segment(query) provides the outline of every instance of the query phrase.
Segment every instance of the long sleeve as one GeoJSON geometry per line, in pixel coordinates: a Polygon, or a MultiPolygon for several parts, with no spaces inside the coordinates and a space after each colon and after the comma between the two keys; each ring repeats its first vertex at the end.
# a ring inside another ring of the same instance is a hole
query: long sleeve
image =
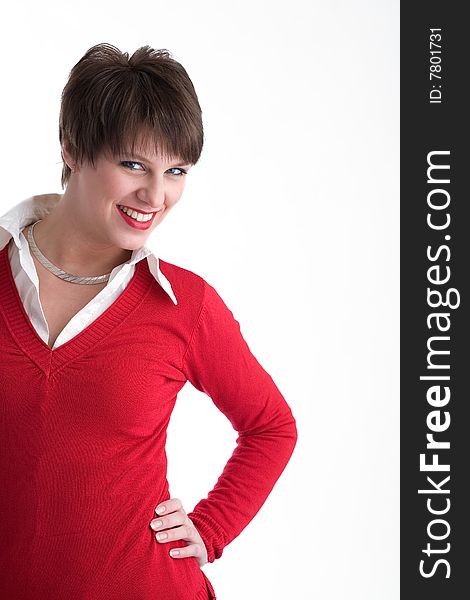
{"type": "Polygon", "coordinates": [[[196,526],[207,548],[209,563],[221,556],[224,548],[246,527],[260,509],[289,461],[297,440],[296,423],[290,408],[271,377],[260,364],[250,350],[240,331],[240,325],[214,288],[205,281],[204,301],[194,330],[183,358],[183,371],[194,387],[208,395],[220,411],[227,417],[238,434],[237,444],[215,485],[206,498],[201,500],[188,515],[196,526]]]}

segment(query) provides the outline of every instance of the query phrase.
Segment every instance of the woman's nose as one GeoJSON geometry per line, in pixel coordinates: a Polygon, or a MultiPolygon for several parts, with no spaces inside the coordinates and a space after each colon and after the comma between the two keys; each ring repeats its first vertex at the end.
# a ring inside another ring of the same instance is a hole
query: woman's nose
{"type": "Polygon", "coordinates": [[[144,188],[141,192],[141,196],[143,200],[147,203],[152,210],[158,210],[162,208],[165,202],[165,191],[163,178],[157,180],[155,179],[146,186],[144,188]]]}

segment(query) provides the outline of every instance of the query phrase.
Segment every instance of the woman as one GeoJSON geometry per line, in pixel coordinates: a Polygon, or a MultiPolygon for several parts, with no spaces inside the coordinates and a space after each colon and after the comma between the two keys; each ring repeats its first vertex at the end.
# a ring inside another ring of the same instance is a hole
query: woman
{"type": "Polygon", "coordinates": [[[1,549],[0,554],[0,597],[12,599],[121,599],[202,600],[216,596],[201,566],[216,559],[258,512],[289,460],[297,439],[295,420],[278,388],[250,351],[234,317],[214,288],[198,274],[156,258],[144,243],[182,195],[187,172],[198,160],[204,143],[201,110],[192,83],[183,67],[166,51],[143,46],[131,56],[106,43],[91,47],[73,68],[62,95],[59,132],[63,162],[62,193],[29,197],[0,218],[0,341],[3,353],[0,365],[0,486],[1,549]],[[165,433],[178,393],[187,380],[210,397],[238,432],[237,446],[212,491],[187,514],[179,498],[171,498],[166,477],[165,433]]]}

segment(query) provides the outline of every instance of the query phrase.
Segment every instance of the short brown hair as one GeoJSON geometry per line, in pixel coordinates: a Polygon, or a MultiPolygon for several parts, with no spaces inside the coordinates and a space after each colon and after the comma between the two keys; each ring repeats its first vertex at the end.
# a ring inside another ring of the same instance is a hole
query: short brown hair
{"type": "MultiPolygon", "coordinates": [[[[136,50],[132,56],[107,43],[101,43],[90,48],[72,69],[62,94],[59,122],[59,138],[61,145],[66,139],[68,148],[75,161],[79,162],[85,159],[94,166],[94,159],[102,152],[119,155],[127,151],[134,153],[137,136],[143,132],[146,142],[153,141],[156,151],[167,157],[181,159],[184,163],[196,164],[202,151],[203,141],[202,113],[194,87],[184,67],[165,49],[156,50],[147,45],[136,50]]],[[[63,188],[71,176],[71,169],[64,160],[61,181],[63,188]]]]}

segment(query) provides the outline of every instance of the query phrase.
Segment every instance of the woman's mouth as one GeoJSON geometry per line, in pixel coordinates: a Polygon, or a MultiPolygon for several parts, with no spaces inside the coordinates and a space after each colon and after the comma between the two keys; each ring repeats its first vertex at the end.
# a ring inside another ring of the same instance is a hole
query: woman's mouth
{"type": "Polygon", "coordinates": [[[149,213],[143,213],[122,205],[116,205],[119,212],[123,218],[126,223],[134,228],[141,230],[148,229],[152,224],[156,214],[161,211],[149,213]]]}

